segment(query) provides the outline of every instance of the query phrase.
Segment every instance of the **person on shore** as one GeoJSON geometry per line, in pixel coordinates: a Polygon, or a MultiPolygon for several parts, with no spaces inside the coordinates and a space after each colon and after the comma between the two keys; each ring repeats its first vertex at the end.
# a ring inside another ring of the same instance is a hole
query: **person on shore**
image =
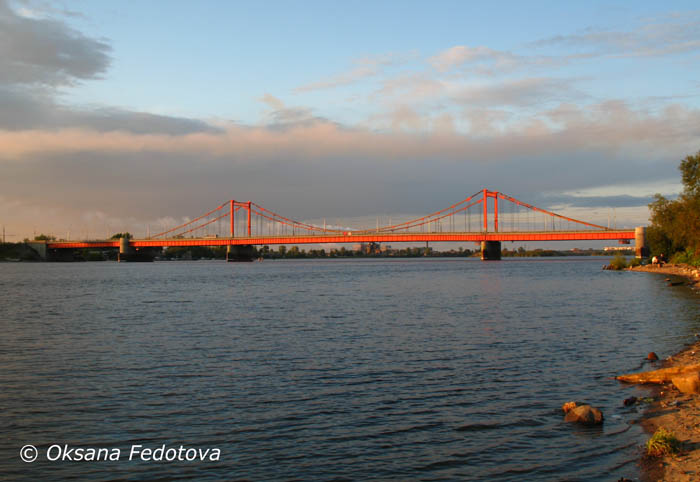
{"type": "Polygon", "coordinates": [[[658,258],[659,266],[661,267],[666,263],[666,259],[663,253],[661,253],[658,258]]]}
{"type": "Polygon", "coordinates": [[[653,256],[651,262],[652,260],[652,265],[653,267],[657,267],[659,264],[659,260],[657,256],[653,256]]]}

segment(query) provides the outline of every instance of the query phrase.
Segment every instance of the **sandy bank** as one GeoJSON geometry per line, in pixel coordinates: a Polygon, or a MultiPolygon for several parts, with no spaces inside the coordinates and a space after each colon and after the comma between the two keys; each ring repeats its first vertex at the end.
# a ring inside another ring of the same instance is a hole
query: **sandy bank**
{"type": "MultiPolygon", "coordinates": [[[[658,402],[649,409],[641,423],[650,434],[660,427],[673,432],[684,445],[682,453],[674,457],[668,456],[661,459],[647,459],[644,464],[647,472],[646,480],[683,481],[700,481],[700,395],[681,394],[671,383],[660,386],[658,402]]],[[[679,276],[695,289],[700,289],[700,270],[691,267],[667,264],[662,267],[643,266],[631,269],[635,271],[642,271],[663,274],[670,278],[669,282],[675,282],[679,276]]],[[[692,365],[700,363],[700,340],[698,342],[666,360],[662,367],[676,367],[692,365]]]]}

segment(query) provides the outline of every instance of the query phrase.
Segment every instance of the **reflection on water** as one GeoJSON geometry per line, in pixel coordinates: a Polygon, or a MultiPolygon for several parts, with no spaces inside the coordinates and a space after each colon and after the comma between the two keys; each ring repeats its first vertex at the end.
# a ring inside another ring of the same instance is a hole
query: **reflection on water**
{"type": "Polygon", "coordinates": [[[603,258],[488,261],[470,260],[310,260],[238,264],[216,262],[37,264],[1,264],[0,405],[5,436],[0,443],[0,472],[13,479],[35,480],[46,477],[92,479],[185,477],[199,479],[401,479],[586,480],[637,475],[638,447],[646,437],[632,422],[639,414],[620,403],[641,388],[621,386],[609,377],[637,369],[648,351],[669,355],[700,331],[695,295],[684,289],[665,287],[662,278],[646,274],[602,271],[603,258]],[[48,462],[42,453],[53,443],[82,447],[118,448],[127,453],[130,446],[221,448],[220,462],[135,462],[48,462]],[[588,401],[605,411],[604,428],[573,427],[563,423],[559,405],[568,400],[588,401]],[[40,448],[40,459],[31,465],[21,462],[18,449],[29,442],[40,448]]]}

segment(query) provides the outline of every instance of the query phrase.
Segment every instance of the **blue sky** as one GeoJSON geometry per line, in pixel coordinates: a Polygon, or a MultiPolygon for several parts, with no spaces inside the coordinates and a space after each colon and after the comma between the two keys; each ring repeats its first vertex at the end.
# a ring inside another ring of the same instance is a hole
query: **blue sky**
{"type": "Polygon", "coordinates": [[[111,227],[157,223],[198,214],[230,198],[252,199],[298,219],[339,218],[351,226],[385,212],[398,217],[434,211],[483,187],[504,191],[526,201],[576,217],[602,223],[614,208],[621,224],[635,225],[647,221],[646,205],[655,191],[671,194],[678,190],[678,162],[700,148],[700,9],[695,2],[274,2],[96,1],[0,0],[0,133],[0,222],[23,234],[32,230],[89,229],[90,222],[111,227]],[[86,195],[100,200],[87,205],[86,195]]]}
{"type": "MultiPolygon", "coordinates": [[[[82,103],[111,104],[133,109],[204,118],[232,119],[248,123],[260,122],[265,109],[260,100],[267,92],[292,105],[308,105],[321,115],[335,115],[342,121],[357,122],[373,114],[372,105],[357,106],[347,99],[372,92],[388,76],[403,73],[421,73],[429,69],[426,60],[454,46],[483,47],[524,56],[564,56],[601,51],[606,45],[535,45],[542,40],[600,32],[633,33],[657,25],[674,24],[698,6],[693,2],[662,3],[658,2],[503,2],[483,5],[476,2],[437,2],[429,8],[424,2],[361,2],[339,5],[332,2],[282,2],[246,4],[242,2],[175,2],[87,2],[71,4],[71,9],[80,6],[81,17],[68,18],[70,24],[91,37],[107,39],[111,45],[113,61],[103,80],[88,82],[70,91],[69,100],[82,103]],[[380,74],[339,88],[300,92],[294,89],[352,72],[364,60],[396,62],[380,74]]],[[[640,103],[648,103],[650,98],[690,95],[689,104],[698,105],[697,55],[656,56],[612,54],[608,57],[600,56],[555,67],[533,69],[535,74],[571,80],[592,101],[614,97],[640,103]]]]}

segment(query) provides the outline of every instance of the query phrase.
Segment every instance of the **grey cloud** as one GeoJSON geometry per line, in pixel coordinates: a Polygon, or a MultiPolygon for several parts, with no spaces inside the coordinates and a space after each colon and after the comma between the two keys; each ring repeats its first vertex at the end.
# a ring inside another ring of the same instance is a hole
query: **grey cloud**
{"type": "Polygon", "coordinates": [[[541,200],[542,206],[549,206],[566,205],[574,207],[591,208],[612,208],[635,207],[646,206],[653,201],[653,198],[645,196],[641,197],[628,195],[608,196],[584,196],[550,195],[537,195],[536,198],[541,200]]]}
{"type": "Polygon", "coordinates": [[[634,31],[610,31],[590,29],[581,33],[570,35],[559,35],[533,42],[530,46],[539,47],[561,46],[582,49],[579,53],[568,55],[569,59],[582,58],[588,58],[600,56],[634,57],[653,57],[700,51],[700,19],[697,12],[691,12],[686,16],[673,16],[649,21],[634,31]]]}
{"type": "MultiPolygon", "coordinates": [[[[506,147],[500,138],[491,141],[455,140],[455,158],[437,150],[432,153],[416,149],[414,155],[379,151],[373,155],[358,155],[349,149],[318,159],[308,159],[308,153],[281,149],[253,162],[245,162],[246,152],[226,154],[140,151],[134,152],[106,152],[94,151],[65,154],[37,154],[18,162],[0,163],[0,179],[12,179],[13,183],[3,183],[3,197],[27,200],[26,185],[35,186],[30,198],[41,205],[60,198],[64,206],[79,210],[86,198],[99,199],[97,208],[112,216],[139,216],[144,219],[166,216],[192,216],[212,208],[227,199],[253,200],[285,215],[305,219],[430,212],[444,207],[484,187],[500,191],[544,208],[565,202],[577,206],[592,206],[607,202],[604,206],[645,205],[644,201],[618,196],[613,199],[572,197],[540,194],[583,189],[599,185],[601,172],[609,183],[629,183],[665,178],[676,170],[678,153],[652,162],[629,162],[609,148],[588,146],[588,137],[576,142],[577,132],[567,136],[550,136],[540,140],[515,137],[506,147]]],[[[315,139],[309,139],[308,150],[316,149],[315,139]]],[[[404,138],[396,137],[397,149],[404,138]]]]}
{"type": "MultiPolygon", "coordinates": [[[[77,108],[64,105],[57,101],[57,89],[74,84],[82,80],[95,79],[104,73],[110,64],[110,46],[104,41],[90,38],[70,28],[63,22],[45,18],[27,18],[16,14],[5,0],[0,0],[0,129],[11,130],[46,129],[73,127],[84,127],[99,131],[117,130],[135,133],[151,133],[176,135],[197,132],[222,132],[200,120],[157,115],[109,107],[77,108]]],[[[57,11],[49,5],[38,3],[39,11],[70,16],[71,12],[57,11]]]]}
{"type": "Polygon", "coordinates": [[[143,112],[139,112],[109,108],[100,108],[90,111],[67,111],[63,125],[67,122],[74,125],[85,125],[99,131],[123,130],[137,134],[159,134],[180,135],[198,132],[207,132],[212,133],[223,132],[222,129],[212,126],[200,120],[158,115],[143,112]]]}
{"type": "Polygon", "coordinates": [[[49,1],[33,0],[17,0],[18,4],[24,5],[34,13],[38,13],[44,15],[56,15],[75,18],[85,18],[85,15],[79,12],[60,6],[52,5],[49,1]]]}
{"type": "Polygon", "coordinates": [[[176,135],[198,132],[221,132],[221,130],[200,120],[157,115],[148,113],[131,111],[114,108],[100,107],[82,110],[72,108],[55,103],[51,89],[14,87],[0,87],[0,129],[12,130],[45,129],[73,127],[85,127],[99,131],[121,130],[138,134],[154,133],[176,135]]]}
{"type": "Polygon", "coordinates": [[[268,119],[268,123],[267,127],[272,130],[281,130],[303,126],[310,126],[319,123],[330,123],[327,119],[313,115],[312,110],[304,107],[289,107],[280,99],[267,93],[259,100],[267,105],[270,109],[267,115],[268,119]]]}
{"type": "Polygon", "coordinates": [[[5,85],[22,84],[69,85],[80,79],[88,79],[95,78],[105,72],[110,62],[109,54],[111,49],[109,45],[103,41],[87,37],[56,20],[28,18],[19,16],[10,8],[5,0],[0,0],[0,83],[5,85]]]}

